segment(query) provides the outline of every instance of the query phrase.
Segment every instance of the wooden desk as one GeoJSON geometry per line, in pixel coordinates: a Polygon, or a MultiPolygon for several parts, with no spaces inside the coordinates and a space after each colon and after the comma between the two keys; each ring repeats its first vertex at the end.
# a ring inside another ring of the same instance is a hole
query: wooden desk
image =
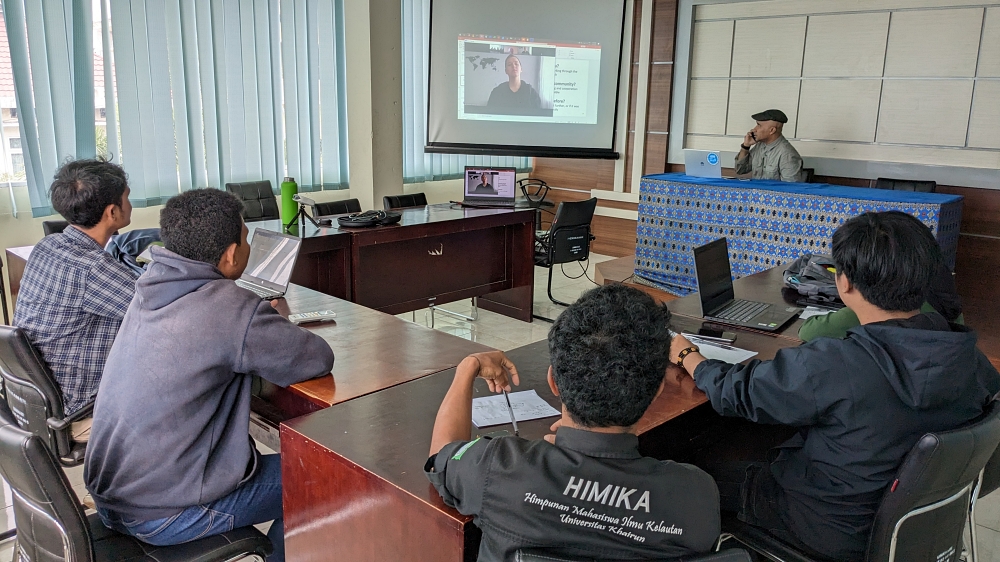
{"type": "MultiPolygon", "coordinates": [[[[527,322],[531,321],[534,281],[534,209],[460,209],[447,204],[400,209],[402,216],[400,224],[366,229],[344,229],[336,226],[316,228],[307,223],[302,229],[303,247],[291,279],[295,283],[391,314],[397,314],[425,308],[432,302],[443,303],[479,296],[479,307],[527,322]]],[[[247,226],[280,231],[280,221],[259,221],[247,226]]]]}
{"type": "MultiPolygon", "coordinates": [[[[632,282],[631,277],[634,270],[634,255],[596,264],[596,273],[598,282],[605,284],[616,282],[624,282],[649,294],[659,302],[666,302],[674,315],[701,320],[699,296],[695,293],[684,297],[679,297],[652,287],[632,282]]],[[[734,291],[736,299],[745,299],[783,306],[791,306],[782,295],[784,265],[734,280],[734,291]]],[[[797,335],[803,321],[798,318],[776,333],[777,336],[790,339],[796,342],[801,342],[797,335]]],[[[738,331],[740,339],[747,332],[738,331]]]]}
{"type": "MultiPolygon", "coordinates": [[[[445,506],[423,473],[436,411],[454,376],[454,370],[444,371],[283,423],[281,437],[286,548],[290,561],[328,560],[332,547],[344,559],[364,561],[402,560],[430,562],[476,560],[479,534],[470,519],[445,506]]],[[[641,449],[655,448],[663,437],[662,424],[706,403],[707,398],[690,384],[681,388],[669,386],[639,423],[641,449]]],[[[549,362],[545,340],[508,352],[520,371],[521,385],[516,390],[532,389],[559,410],[559,401],[544,382],[549,362]]],[[[761,358],[770,358],[780,349],[794,344],[786,339],[741,333],[740,344],[759,351],[761,358]]],[[[521,435],[530,439],[542,438],[555,418],[519,423],[521,435]]],[[[701,323],[679,316],[675,325],[683,329],[695,328],[701,323]]],[[[476,381],[475,395],[489,394],[484,381],[476,381]]]]}
{"type": "Polygon", "coordinates": [[[292,284],[285,295],[291,313],[333,309],[337,314],[336,322],[303,326],[324,338],[334,352],[335,360],[331,375],[282,388],[261,379],[255,383],[253,406],[254,411],[275,427],[282,421],[441,371],[454,367],[469,354],[490,350],[491,348],[410,322],[340,299],[292,284]]]}

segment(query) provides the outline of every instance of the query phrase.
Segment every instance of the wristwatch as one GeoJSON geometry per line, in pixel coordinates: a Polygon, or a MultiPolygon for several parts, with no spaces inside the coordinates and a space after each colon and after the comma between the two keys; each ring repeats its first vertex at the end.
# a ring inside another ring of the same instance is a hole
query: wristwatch
{"type": "Polygon", "coordinates": [[[677,366],[683,368],[683,362],[687,355],[694,352],[700,352],[699,348],[695,346],[691,346],[680,351],[676,363],[677,366]]]}

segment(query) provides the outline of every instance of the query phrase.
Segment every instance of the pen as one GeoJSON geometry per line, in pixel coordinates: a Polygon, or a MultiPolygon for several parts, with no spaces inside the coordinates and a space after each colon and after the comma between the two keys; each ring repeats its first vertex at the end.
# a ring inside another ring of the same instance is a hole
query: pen
{"type": "Polygon", "coordinates": [[[505,397],[508,409],[513,427],[515,436],[519,436],[518,427],[517,429],[517,424],[507,391],[503,390],[504,397],[505,397]]]}

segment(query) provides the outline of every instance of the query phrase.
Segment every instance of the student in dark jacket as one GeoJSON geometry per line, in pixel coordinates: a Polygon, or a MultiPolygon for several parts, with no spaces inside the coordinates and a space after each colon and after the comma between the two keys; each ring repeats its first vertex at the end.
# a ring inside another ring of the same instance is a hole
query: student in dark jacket
{"type": "Polygon", "coordinates": [[[170,545],[273,520],[268,535],[276,549],[270,560],[283,560],[281,476],[279,455],[258,455],[248,434],[251,380],[255,374],[282,387],[329,373],[335,357],[324,339],[287,321],[267,302],[235,284],[245,268],[249,257],[248,231],[241,218],[242,203],[232,195],[214,188],[189,191],[169,200],[161,213],[161,233],[165,248],[152,247],[153,262],[137,282],[136,291],[105,364],[94,413],[94,424],[87,452],[84,477],[105,525],[154,545],[170,545]]]}
{"type": "Polygon", "coordinates": [[[737,511],[741,520],[760,526],[813,551],[838,560],[862,560],[877,507],[904,457],[924,433],[955,429],[974,420],[1000,388],[1000,375],[976,346],[976,335],[966,327],[949,323],[938,312],[920,313],[926,290],[943,257],[930,231],[914,217],[898,212],[867,213],[844,223],[833,235],[833,256],[838,272],[836,280],[843,302],[857,313],[861,326],[851,329],[844,340],[825,338],[778,352],[773,361],[752,361],[742,366],[706,359],[681,336],[672,341],[671,357],[692,374],[696,385],[706,392],[716,412],[765,424],[783,424],[800,428],[795,436],[768,454],[769,462],[749,465],[741,474],[737,493],[727,496],[726,471],[706,467],[719,481],[723,510],[737,511]]]}
{"type": "Polygon", "coordinates": [[[458,366],[453,383],[441,405],[434,426],[429,459],[424,470],[446,504],[474,517],[483,534],[478,557],[479,562],[510,561],[518,549],[533,548],[567,556],[631,560],[685,556],[710,551],[720,532],[718,490],[706,472],[689,465],[643,457],[639,452],[635,426],[657,395],[663,390],[665,370],[680,370],[668,364],[670,312],[646,294],[623,285],[606,285],[585,293],[557,319],[548,336],[551,364],[548,373],[549,388],[562,400],[562,418],[553,427],[557,433],[535,441],[514,436],[470,438],[473,382],[482,377],[496,393],[519,383],[516,367],[499,351],[472,355],[458,366]]]}

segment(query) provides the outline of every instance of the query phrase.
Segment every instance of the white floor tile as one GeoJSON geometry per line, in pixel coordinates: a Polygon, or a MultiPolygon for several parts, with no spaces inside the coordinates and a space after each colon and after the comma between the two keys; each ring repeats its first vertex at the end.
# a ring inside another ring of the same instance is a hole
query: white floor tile
{"type": "Polygon", "coordinates": [[[10,562],[13,558],[13,554],[14,540],[12,539],[0,545],[0,562],[10,562]]]}
{"type": "Polygon", "coordinates": [[[978,525],[990,528],[995,531],[1000,532],[1000,492],[994,492],[994,493],[978,499],[976,505],[976,521],[978,525]]]}
{"type": "MultiPolygon", "coordinates": [[[[0,532],[4,532],[15,527],[13,507],[5,507],[0,513],[0,532]]],[[[5,560],[0,556],[0,562],[5,560]]]]}
{"type": "Polygon", "coordinates": [[[1000,560],[1000,532],[978,525],[977,531],[978,539],[978,560],[983,561],[995,561],[1000,560]]]}

